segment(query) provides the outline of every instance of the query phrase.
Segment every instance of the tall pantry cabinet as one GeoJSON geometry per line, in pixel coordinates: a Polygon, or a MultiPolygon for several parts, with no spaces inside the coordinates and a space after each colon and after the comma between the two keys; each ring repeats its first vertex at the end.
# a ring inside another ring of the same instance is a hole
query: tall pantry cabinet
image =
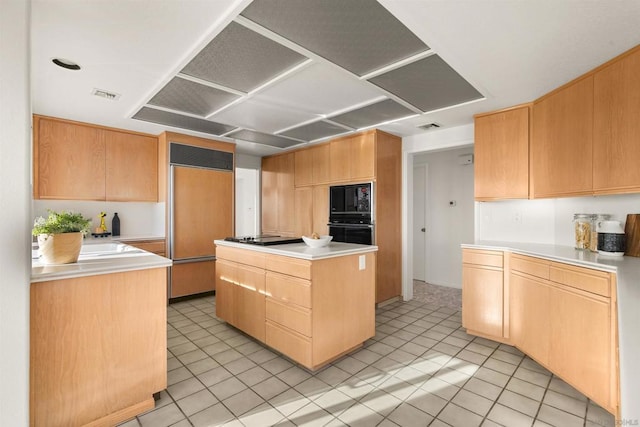
{"type": "Polygon", "coordinates": [[[375,229],[374,242],[378,247],[376,278],[376,302],[382,302],[401,295],[401,138],[378,130],[372,130],[337,138],[321,144],[262,158],[262,233],[286,236],[310,235],[314,232],[328,234],[329,198],[329,186],[334,185],[374,182],[374,213],[375,229]]]}

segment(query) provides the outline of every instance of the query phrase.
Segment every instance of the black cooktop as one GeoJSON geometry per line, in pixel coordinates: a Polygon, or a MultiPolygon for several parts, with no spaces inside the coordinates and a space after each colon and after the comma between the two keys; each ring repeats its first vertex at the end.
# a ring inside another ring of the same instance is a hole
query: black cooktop
{"type": "Polygon", "coordinates": [[[293,243],[299,243],[303,242],[302,238],[287,237],[268,235],[264,236],[236,237],[228,237],[223,240],[227,241],[265,246],[284,244],[293,243]]]}

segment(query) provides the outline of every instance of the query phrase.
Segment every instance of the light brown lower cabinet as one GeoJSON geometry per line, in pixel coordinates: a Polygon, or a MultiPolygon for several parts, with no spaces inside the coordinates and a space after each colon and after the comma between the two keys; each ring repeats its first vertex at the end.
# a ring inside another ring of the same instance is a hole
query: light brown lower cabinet
{"type": "Polygon", "coordinates": [[[153,239],[149,240],[121,240],[120,242],[149,252],[154,253],[161,256],[165,256],[165,249],[166,243],[165,239],[153,239]]]}
{"type": "Polygon", "coordinates": [[[226,246],[217,246],[216,251],[217,256],[216,283],[216,315],[227,322],[309,369],[315,370],[359,346],[375,334],[375,253],[358,254],[317,260],[313,261],[226,246]],[[365,269],[360,269],[360,257],[364,257],[365,269]]]}
{"type": "Polygon", "coordinates": [[[618,414],[619,406],[619,374],[617,353],[618,349],[616,299],[616,278],[613,274],[522,255],[512,254],[511,259],[509,284],[510,288],[510,322],[511,340],[514,345],[611,413],[618,414]]]}
{"type": "Polygon", "coordinates": [[[165,389],[167,385],[166,306],[166,268],[151,269],[32,283],[30,293],[30,425],[39,427],[56,426],[113,426],[153,408],[154,404],[153,394],[165,389]]]}
{"type": "Polygon", "coordinates": [[[505,341],[508,336],[508,322],[505,322],[505,315],[506,301],[504,277],[504,256],[502,251],[491,251],[471,249],[463,249],[463,257],[462,324],[470,333],[499,341],[505,341]]]}

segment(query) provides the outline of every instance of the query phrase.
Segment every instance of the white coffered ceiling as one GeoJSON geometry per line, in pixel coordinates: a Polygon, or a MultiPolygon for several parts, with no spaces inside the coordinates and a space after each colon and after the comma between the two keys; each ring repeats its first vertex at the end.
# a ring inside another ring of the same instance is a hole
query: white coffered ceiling
{"type": "Polygon", "coordinates": [[[168,130],[238,142],[238,152],[261,155],[373,126],[404,136],[426,132],[418,126],[435,121],[444,128],[471,123],[473,114],[532,100],[639,43],[640,2],[636,0],[445,0],[234,0],[32,0],[32,92],[34,113],[152,133],[168,130]],[[50,62],[54,58],[64,58],[82,65],[80,72],[61,69],[50,62]],[[115,102],[91,95],[94,88],[120,94],[115,102]]]}

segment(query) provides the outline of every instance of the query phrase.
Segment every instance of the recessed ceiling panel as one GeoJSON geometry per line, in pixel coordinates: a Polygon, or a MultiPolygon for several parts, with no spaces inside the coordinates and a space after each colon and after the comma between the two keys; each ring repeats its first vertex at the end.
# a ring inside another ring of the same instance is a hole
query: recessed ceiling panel
{"type": "Polygon", "coordinates": [[[143,107],[131,118],[139,120],[185,129],[216,135],[221,135],[234,129],[235,127],[214,122],[173,113],[147,107],[143,107]]]}
{"type": "Polygon", "coordinates": [[[483,98],[483,95],[479,92],[436,54],[372,78],[369,81],[397,96],[425,112],[447,107],[474,100],[483,98]]]}
{"type": "Polygon", "coordinates": [[[234,22],[232,22],[216,37],[183,69],[182,73],[237,90],[248,92],[273,78],[284,71],[302,62],[308,58],[234,22]]]}
{"type": "Polygon", "coordinates": [[[301,109],[297,109],[292,107],[284,107],[277,104],[261,101],[257,96],[242,101],[218,113],[209,119],[231,124],[248,129],[258,129],[263,132],[268,133],[274,133],[280,130],[294,126],[300,123],[311,121],[319,118],[318,115],[308,113],[301,109]]]}
{"type": "Polygon", "coordinates": [[[251,142],[282,148],[287,148],[301,143],[302,142],[290,139],[254,131],[244,129],[225,135],[228,137],[240,139],[251,142]]]}
{"type": "Polygon", "coordinates": [[[331,0],[311,1],[289,0],[255,0],[240,14],[248,19],[339,65],[344,68],[358,75],[364,75],[370,72],[427,50],[428,46],[417,37],[396,18],[375,0],[331,0]]]}
{"type": "MultiPolygon", "coordinates": [[[[352,106],[371,102],[377,98],[381,98],[381,92],[374,86],[365,81],[361,81],[339,70],[324,64],[316,63],[293,74],[258,93],[254,98],[273,105],[280,105],[296,111],[327,115],[337,111],[345,110],[352,106]]],[[[300,119],[297,123],[305,121],[300,119]]]]}
{"type": "Polygon", "coordinates": [[[346,113],[331,117],[330,120],[356,129],[362,128],[405,117],[416,114],[416,113],[393,100],[388,99],[359,109],[357,109],[346,113]]]}
{"type": "Polygon", "coordinates": [[[348,130],[344,128],[328,122],[322,121],[318,121],[306,125],[283,132],[282,135],[306,141],[313,141],[319,139],[341,134],[348,132],[348,130]]]}
{"type": "Polygon", "coordinates": [[[177,77],[175,77],[150,100],[148,104],[199,115],[205,116],[240,97],[234,94],[177,77]]]}

